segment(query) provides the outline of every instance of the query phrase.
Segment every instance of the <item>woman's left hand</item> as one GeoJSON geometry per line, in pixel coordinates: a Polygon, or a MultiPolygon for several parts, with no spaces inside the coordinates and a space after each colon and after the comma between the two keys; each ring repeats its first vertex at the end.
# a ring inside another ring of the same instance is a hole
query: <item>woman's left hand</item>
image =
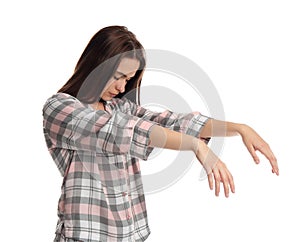
{"type": "Polygon", "coordinates": [[[279,175],[279,170],[276,157],[274,155],[268,144],[250,127],[246,125],[241,125],[240,131],[239,132],[245,145],[256,163],[259,164],[260,161],[258,155],[257,157],[256,151],[258,151],[264,155],[269,161],[273,170],[271,171],[277,175],[279,175]]]}

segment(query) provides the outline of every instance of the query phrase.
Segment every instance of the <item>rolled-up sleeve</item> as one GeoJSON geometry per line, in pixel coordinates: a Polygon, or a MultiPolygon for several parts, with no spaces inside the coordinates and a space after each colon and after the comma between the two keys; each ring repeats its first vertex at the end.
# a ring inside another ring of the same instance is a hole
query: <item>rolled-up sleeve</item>
{"type": "MultiPolygon", "coordinates": [[[[127,106],[131,110],[132,114],[145,120],[151,121],[157,123],[162,126],[178,132],[184,133],[192,136],[200,138],[200,134],[201,130],[205,125],[207,121],[211,118],[202,114],[199,112],[183,113],[179,113],[173,112],[169,110],[166,110],[162,112],[154,112],[148,109],[146,109],[126,99],[123,99],[122,106],[127,106]]],[[[208,137],[207,139],[202,139],[208,144],[209,138],[208,137]]]]}
{"type": "Polygon", "coordinates": [[[152,122],[146,121],[142,119],[139,119],[134,128],[134,130],[131,142],[130,153],[132,156],[137,157],[146,161],[151,152],[152,152],[153,148],[149,146],[150,142],[150,137],[151,127],[155,124],[152,122]]]}
{"type": "Polygon", "coordinates": [[[155,123],[154,122],[142,120],[138,117],[127,114],[117,111],[111,114],[103,111],[96,111],[86,107],[77,100],[71,97],[67,98],[53,98],[48,101],[44,107],[43,111],[44,119],[44,129],[50,141],[52,148],[61,148],[73,150],[87,150],[93,152],[120,154],[130,153],[134,157],[146,159],[150,153],[152,148],[148,147],[149,141],[149,132],[151,128],[155,123]]]}

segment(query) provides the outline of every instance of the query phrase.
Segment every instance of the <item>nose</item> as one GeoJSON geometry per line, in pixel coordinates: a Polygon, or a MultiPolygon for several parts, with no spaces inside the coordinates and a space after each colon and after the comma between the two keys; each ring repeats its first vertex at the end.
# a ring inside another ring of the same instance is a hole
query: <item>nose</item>
{"type": "Polygon", "coordinates": [[[121,93],[123,93],[125,90],[126,83],[126,79],[122,79],[124,80],[120,80],[117,82],[116,89],[121,93]]]}

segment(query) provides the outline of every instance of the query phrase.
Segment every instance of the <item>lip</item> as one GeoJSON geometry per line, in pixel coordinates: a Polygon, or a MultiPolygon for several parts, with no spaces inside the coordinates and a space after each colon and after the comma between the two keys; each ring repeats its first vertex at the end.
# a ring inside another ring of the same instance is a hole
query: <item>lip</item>
{"type": "Polygon", "coordinates": [[[114,97],[119,94],[115,94],[110,92],[108,93],[113,97],[114,97]]]}

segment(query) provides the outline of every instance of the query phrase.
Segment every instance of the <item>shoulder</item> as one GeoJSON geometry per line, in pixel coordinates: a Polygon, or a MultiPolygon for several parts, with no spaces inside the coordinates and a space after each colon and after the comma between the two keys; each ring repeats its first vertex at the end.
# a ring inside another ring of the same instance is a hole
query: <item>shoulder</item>
{"type": "Polygon", "coordinates": [[[76,98],[66,93],[56,93],[47,99],[44,105],[44,107],[48,105],[58,104],[60,103],[66,105],[77,103],[83,105],[84,107],[84,104],[82,103],[76,98]]]}
{"type": "Polygon", "coordinates": [[[46,103],[50,101],[73,101],[73,102],[77,100],[76,98],[66,93],[56,93],[54,94],[46,100],[46,103]]]}
{"type": "Polygon", "coordinates": [[[45,114],[51,115],[54,113],[70,113],[75,110],[81,111],[87,111],[88,107],[89,106],[84,104],[74,97],[68,94],[64,93],[56,93],[47,99],[43,106],[43,115],[47,115],[45,114]]]}

